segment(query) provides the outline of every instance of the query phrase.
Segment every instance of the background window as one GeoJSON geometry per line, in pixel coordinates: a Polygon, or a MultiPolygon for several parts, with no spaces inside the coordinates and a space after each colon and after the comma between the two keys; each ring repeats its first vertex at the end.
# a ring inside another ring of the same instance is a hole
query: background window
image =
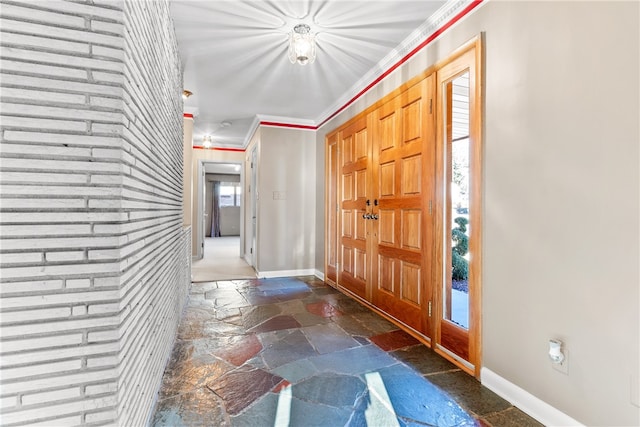
{"type": "Polygon", "coordinates": [[[241,190],[240,183],[222,182],[220,184],[220,192],[219,203],[220,207],[240,206],[241,190]]]}

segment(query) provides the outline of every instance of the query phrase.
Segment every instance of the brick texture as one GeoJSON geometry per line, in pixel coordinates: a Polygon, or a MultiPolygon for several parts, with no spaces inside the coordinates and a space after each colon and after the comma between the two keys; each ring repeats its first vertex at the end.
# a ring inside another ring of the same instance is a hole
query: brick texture
{"type": "Polygon", "coordinates": [[[169,14],[168,1],[0,1],[0,181],[0,414],[2,426],[45,425],[143,425],[148,423],[190,284],[190,230],[182,228],[182,77],[176,39],[169,14]]]}

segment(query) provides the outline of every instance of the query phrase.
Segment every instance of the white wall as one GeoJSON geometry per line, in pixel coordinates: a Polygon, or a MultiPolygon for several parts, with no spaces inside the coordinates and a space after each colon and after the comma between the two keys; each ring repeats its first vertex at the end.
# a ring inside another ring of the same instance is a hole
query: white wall
{"type": "Polygon", "coordinates": [[[32,425],[144,425],[151,413],[190,284],[189,233],[182,228],[182,150],[183,142],[180,61],[166,1],[144,2],[20,2],[2,4],[2,135],[1,278],[1,409],[3,426],[32,425]]]}
{"type": "Polygon", "coordinates": [[[220,207],[220,226],[221,236],[240,236],[240,206],[229,206],[225,207],[220,207]]]}
{"type": "MultiPolygon", "coordinates": [[[[639,346],[639,148],[639,2],[511,2],[489,1],[448,31],[317,133],[318,154],[323,151],[325,134],[482,31],[486,36],[486,54],[483,257],[483,366],[586,425],[640,425],[639,407],[630,404],[630,382],[638,382],[639,346]],[[569,376],[553,370],[546,354],[548,338],[564,339],[569,351],[569,376]]],[[[324,158],[317,157],[318,180],[324,180],[324,158]]],[[[322,238],[317,239],[316,264],[323,249],[322,238]]],[[[323,215],[321,204],[317,216],[323,215]]]]}
{"type": "Polygon", "coordinates": [[[315,266],[316,192],[316,149],[314,132],[292,129],[260,127],[260,152],[258,168],[259,211],[258,220],[258,264],[257,269],[260,273],[271,272],[313,270],[315,266]]]}
{"type": "Polygon", "coordinates": [[[328,130],[329,131],[339,126],[336,121],[331,121],[328,125],[323,127],[316,132],[316,168],[317,172],[316,187],[316,227],[315,231],[316,237],[315,260],[315,266],[316,274],[320,273],[324,276],[325,260],[325,189],[326,185],[325,178],[325,143],[324,139],[328,130]]]}

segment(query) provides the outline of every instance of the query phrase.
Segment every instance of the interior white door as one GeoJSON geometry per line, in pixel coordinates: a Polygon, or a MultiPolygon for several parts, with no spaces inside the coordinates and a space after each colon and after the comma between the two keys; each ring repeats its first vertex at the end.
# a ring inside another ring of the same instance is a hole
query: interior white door
{"type": "Polygon", "coordinates": [[[251,154],[251,205],[252,230],[251,247],[251,264],[257,271],[257,204],[258,200],[257,183],[257,147],[254,147],[251,154]]]}
{"type": "Polygon", "coordinates": [[[197,181],[197,193],[199,196],[197,206],[197,219],[195,225],[197,230],[194,230],[194,234],[196,241],[196,259],[202,259],[204,255],[204,249],[205,219],[204,211],[205,189],[205,170],[203,161],[198,162],[197,181]]]}

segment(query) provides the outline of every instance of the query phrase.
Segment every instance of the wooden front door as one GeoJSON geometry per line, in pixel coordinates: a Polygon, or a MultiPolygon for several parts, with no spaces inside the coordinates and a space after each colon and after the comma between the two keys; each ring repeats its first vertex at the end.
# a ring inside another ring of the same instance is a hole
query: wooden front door
{"type": "Polygon", "coordinates": [[[446,60],[401,86],[350,120],[327,136],[327,241],[326,273],[328,282],[335,282],[339,289],[374,307],[467,372],[479,376],[481,363],[480,319],[482,224],[482,136],[481,37],[467,43],[446,60]]]}
{"type": "Polygon", "coordinates": [[[370,145],[367,126],[367,118],[363,117],[342,130],[338,135],[339,153],[339,214],[338,218],[339,244],[338,285],[362,298],[366,298],[369,264],[367,256],[369,222],[364,218],[367,213],[367,203],[369,191],[370,179],[370,145]]]}
{"type": "Polygon", "coordinates": [[[372,259],[373,304],[425,336],[430,337],[429,308],[432,293],[431,284],[431,271],[433,239],[432,203],[434,187],[434,173],[435,137],[432,105],[433,77],[429,76],[373,112],[373,133],[372,160],[374,229],[371,255],[372,259]]]}

